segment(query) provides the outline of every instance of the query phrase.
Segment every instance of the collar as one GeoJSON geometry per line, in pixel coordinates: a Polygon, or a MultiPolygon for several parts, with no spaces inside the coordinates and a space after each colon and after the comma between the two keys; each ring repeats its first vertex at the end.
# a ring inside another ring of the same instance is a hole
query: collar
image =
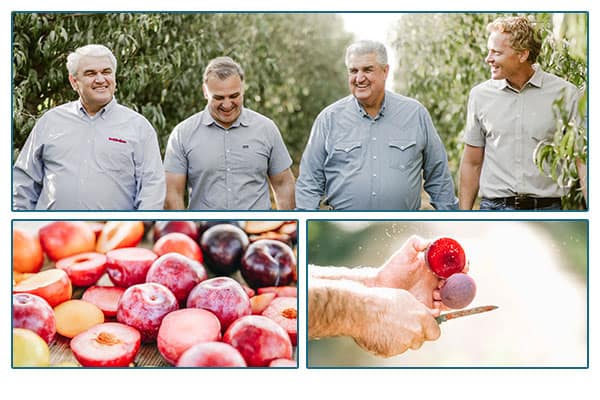
{"type": "Polygon", "coordinates": [[[112,100],[100,110],[93,116],[89,116],[82,103],[80,97],[76,102],[76,106],[80,117],[85,117],[93,119],[98,118],[105,119],[109,112],[115,108],[117,104],[116,98],[113,96],[112,100]]]}
{"type": "Polygon", "coordinates": [[[543,80],[544,72],[538,64],[533,64],[534,73],[530,79],[525,83],[523,87],[520,91],[512,87],[506,79],[496,81],[492,81],[499,90],[503,90],[507,88],[513,91],[518,92],[522,92],[526,87],[530,86],[538,88],[541,88],[543,84],[543,80]]]}
{"type": "MultiPolygon", "coordinates": [[[[246,127],[250,126],[250,116],[247,110],[242,106],[242,109],[240,115],[228,129],[236,128],[240,126],[246,127]]],[[[207,105],[201,115],[200,123],[206,126],[210,126],[213,125],[217,126],[222,129],[226,129],[221,126],[213,117],[210,112],[207,105]]]]}
{"type": "Polygon", "coordinates": [[[375,117],[371,117],[366,111],[362,105],[358,100],[356,97],[352,96],[356,109],[361,115],[364,118],[369,118],[375,120],[376,120],[384,116],[385,108],[386,110],[388,96],[387,95],[387,90],[384,94],[384,98],[380,109],[378,113],[375,117]]]}

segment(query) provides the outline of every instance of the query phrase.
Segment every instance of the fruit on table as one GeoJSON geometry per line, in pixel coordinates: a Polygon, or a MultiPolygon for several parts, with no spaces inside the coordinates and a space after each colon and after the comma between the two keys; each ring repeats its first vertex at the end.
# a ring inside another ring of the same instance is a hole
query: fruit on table
{"type": "Polygon", "coordinates": [[[59,304],[70,299],[72,295],[72,284],[66,272],[59,269],[50,269],[39,272],[13,286],[13,293],[30,293],[41,297],[46,300],[52,308],[59,304]]]}
{"type": "Polygon", "coordinates": [[[241,318],[233,322],[228,329],[223,337],[223,342],[230,344],[238,350],[244,358],[248,366],[255,367],[262,367],[267,366],[275,359],[281,358],[292,359],[292,346],[289,336],[282,327],[268,317],[256,315],[250,315],[241,318]]]}
{"type": "Polygon", "coordinates": [[[425,259],[428,266],[434,274],[441,278],[448,278],[453,274],[463,271],[466,264],[466,258],[464,250],[456,240],[446,237],[442,237],[432,242],[425,251],[425,259]]]}
{"type": "Polygon", "coordinates": [[[476,294],[476,285],[474,280],[469,275],[462,273],[455,273],[446,280],[440,291],[441,298],[443,304],[451,308],[457,309],[467,307],[472,301],[476,294]]]}
{"type": "Polygon", "coordinates": [[[56,321],[54,311],[44,299],[36,295],[28,293],[19,293],[13,294],[12,315],[12,324],[13,328],[22,328],[31,330],[38,334],[46,343],[50,343],[54,339],[56,331],[56,321]]]}
{"type": "Polygon", "coordinates": [[[220,342],[206,342],[196,344],[187,349],[179,358],[176,365],[178,367],[247,367],[246,363],[244,359],[237,349],[226,343],[220,342]]]}
{"type": "Polygon", "coordinates": [[[125,290],[119,302],[116,316],[118,321],[133,327],[140,331],[142,342],[152,342],[156,339],[160,325],[164,317],[169,313],[178,309],[178,303],[173,293],[166,286],[156,283],[144,283],[131,286],[125,290]]]}
{"type": "Polygon", "coordinates": [[[95,235],[90,226],[84,222],[78,221],[56,221],[43,226],[39,231],[39,238],[42,248],[50,260],[54,261],[81,253],[94,251],[96,243],[95,235]]]}
{"type": "Polygon", "coordinates": [[[221,337],[221,327],[219,321],[215,315],[209,311],[195,308],[188,308],[171,312],[164,317],[160,326],[157,337],[157,347],[160,353],[166,361],[172,365],[175,365],[182,354],[194,344],[207,342],[218,341],[221,337]]]}
{"type": "Polygon", "coordinates": [[[250,287],[256,288],[268,286],[283,286],[288,285],[296,280],[296,259],[290,247],[286,244],[277,240],[263,239],[255,242],[250,245],[245,252],[241,262],[241,274],[250,287]]]}
{"type": "Polygon", "coordinates": [[[243,230],[236,226],[228,224],[219,224],[211,227],[202,234],[200,244],[204,257],[205,264],[210,270],[219,275],[227,275],[231,274],[239,269],[241,259],[249,243],[247,235],[243,230]]]}
{"type": "Polygon", "coordinates": [[[113,286],[91,286],[85,290],[82,296],[82,300],[86,301],[95,305],[102,311],[105,317],[112,317],[116,316],[119,301],[125,290],[124,288],[113,286]]]}
{"type": "Polygon", "coordinates": [[[12,256],[12,266],[13,270],[22,273],[35,273],[40,271],[43,265],[44,260],[44,256],[40,242],[36,235],[20,229],[13,229],[12,238],[13,241],[12,246],[13,255],[12,256]]]}
{"type": "Polygon", "coordinates": [[[203,256],[200,247],[198,243],[185,234],[177,232],[172,232],[161,237],[153,246],[153,251],[159,256],[173,252],[181,254],[196,261],[201,262],[203,261],[203,256]]]}
{"type": "Polygon", "coordinates": [[[50,353],[48,345],[38,334],[28,329],[18,328],[13,328],[12,336],[12,363],[13,367],[44,367],[49,365],[50,361],[50,353]]]}
{"type": "Polygon", "coordinates": [[[106,253],[112,250],[120,248],[133,247],[139,244],[143,237],[144,233],[144,224],[140,221],[108,221],[104,226],[96,244],[96,251],[102,253],[106,253]]]}
{"type": "Polygon", "coordinates": [[[295,346],[297,343],[297,298],[293,297],[277,297],[271,301],[271,302],[261,314],[270,318],[280,325],[289,335],[291,343],[295,346]]]}
{"type": "Polygon", "coordinates": [[[207,279],[208,276],[206,270],[202,264],[192,259],[178,253],[167,253],[156,259],[148,271],[146,278],[146,282],[153,282],[162,284],[171,290],[177,299],[178,303],[183,304],[194,287],[201,282],[207,279]]]}
{"type": "Polygon", "coordinates": [[[81,333],[73,338],[70,343],[71,349],[76,359],[82,366],[89,367],[125,367],[130,365],[134,360],[140,348],[140,333],[134,328],[121,323],[113,322],[109,322],[97,325],[81,333]]]}
{"type": "Polygon", "coordinates": [[[106,254],[107,260],[107,273],[112,283],[117,286],[126,288],[133,285],[145,282],[147,273],[153,263],[158,257],[155,253],[148,249],[142,248],[131,247],[129,248],[122,248],[110,251],[106,254]]]}
{"type": "Polygon", "coordinates": [[[86,301],[74,299],[66,301],[56,306],[54,310],[56,321],[56,329],[59,334],[68,338],[72,338],[82,332],[96,325],[104,323],[104,313],[95,305],[86,301]]]}
{"type": "Polygon", "coordinates": [[[251,314],[250,299],[240,284],[232,278],[226,277],[217,277],[203,281],[195,286],[190,293],[187,300],[187,308],[200,308],[208,310],[215,314],[219,320],[223,332],[228,328],[230,324],[239,318],[251,314]]]}
{"type": "Polygon", "coordinates": [[[103,254],[95,252],[86,252],[58,260],[56,263],[56,268],[64,270],[69,277],[73,285],[78,286],[89,286],[95,284],[106,271],[106,256],[103,254]]]}
{"type": "Polygon", "coordinates": [[[277,294],[273,292],[269,292],[267,293],[259,294],[250,298],[250,302],[253,315],[260,315],[268,307],[272,300],[276,298],[277,294]]]}
{"type": "Polygon", "coordinates": [[[155,242],[163,236],[169,233],[176,232],[185,234],[195,241],[197,242],[199,237],[199,230],[197,225],[192,221],[179,221],[156,221],[153,228],[153,241],[155,242]]]}

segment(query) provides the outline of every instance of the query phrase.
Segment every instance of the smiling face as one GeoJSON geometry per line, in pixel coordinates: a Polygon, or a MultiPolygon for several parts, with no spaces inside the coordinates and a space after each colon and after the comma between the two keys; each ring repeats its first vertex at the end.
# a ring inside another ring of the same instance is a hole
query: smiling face
{"type": "Polygon", "coordinates": [[[389,70],[389,65],[382,65],[377,62],[376,53],[369,53],[367,54],[351,54],[348,58],[347,66],[348,74],[348,83],[351,92],[357,99],[369,114],[377,113],[379,110],[383,101],[385,93],[385,83],[389,70]]]}
{"type": "Polygon", "coordinates": [[[513,49],[510,45],[510,34],[493,31],[490,35],[488,41],[488,54],[485,60],[490,66],[491,78],[495,80],[505,79],[512,83],[518,82],[523,75],[528,73],[531,69],[531,65],[527,60],[529,53],[527,50],[520,52],[513,49]]]}
{"type": "Polygon", "coordinates": [[[82,104],[90,116],[94,115],[107,104],[112,100],[116,87],[116,82],[114,69],[108,57],[82,57],[79,63],[76,75],[69,75],[69,80],[74,90],[79,94],[82,104]]]}
{"type": "Polygon", "coordinates": [[[204,96],[208,101],[207,106],[212,117],[224,128],[229,128],[237,119],[241,113],[243,102],[243,83],[239,75],[232,75],[223,80],[219,79],[215,74],[211,74],[203,85],[204,96]]]}

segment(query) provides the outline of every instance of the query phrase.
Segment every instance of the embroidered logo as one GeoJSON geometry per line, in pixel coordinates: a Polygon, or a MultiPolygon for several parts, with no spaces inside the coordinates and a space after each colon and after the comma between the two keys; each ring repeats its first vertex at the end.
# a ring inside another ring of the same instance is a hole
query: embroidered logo
{"type": "Polygon", "coordinates": [[[117,142],[120,143],[127,143],[127,141],[126,140],[114,137],[109,137],[108,140],[111,141],[117,142]]]}
{"type": "Polygon", "coordinates": [[[244,149],[248,149],[250,146],[247,144],[243,144],[242,147],[244,149]]]}

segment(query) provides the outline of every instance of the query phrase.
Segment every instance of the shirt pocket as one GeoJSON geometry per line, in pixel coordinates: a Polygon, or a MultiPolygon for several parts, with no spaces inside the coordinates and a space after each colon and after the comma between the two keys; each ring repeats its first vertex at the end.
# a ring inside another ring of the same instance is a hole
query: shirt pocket
{"type": "Polygon", "coordinates": [[[339,143],[334,146],[334,151],[331,157],[333,161],[346,164],[355,162],[359,161],[361,156],[362,151],[362,145],[360,141],[355,141],[351,142],[345,142],[339,143]]]}
{"type": "Polygon", "coordinates": [[[416,140],[407,140],[403,141],[390,141],[388,145],[389,153],[389,166],[394,169],[405,169],[415,160],[416,146],[416,140]]]}
{"type": "Polygon", "coordinates": [[[119,172],[125,175],[133,175],[135,170],[131,145],[123,140],[119,141],[109,139],[105,137],[95,137],[94,148],[94,157],[98,166],[104,171],[119,172]]]}

